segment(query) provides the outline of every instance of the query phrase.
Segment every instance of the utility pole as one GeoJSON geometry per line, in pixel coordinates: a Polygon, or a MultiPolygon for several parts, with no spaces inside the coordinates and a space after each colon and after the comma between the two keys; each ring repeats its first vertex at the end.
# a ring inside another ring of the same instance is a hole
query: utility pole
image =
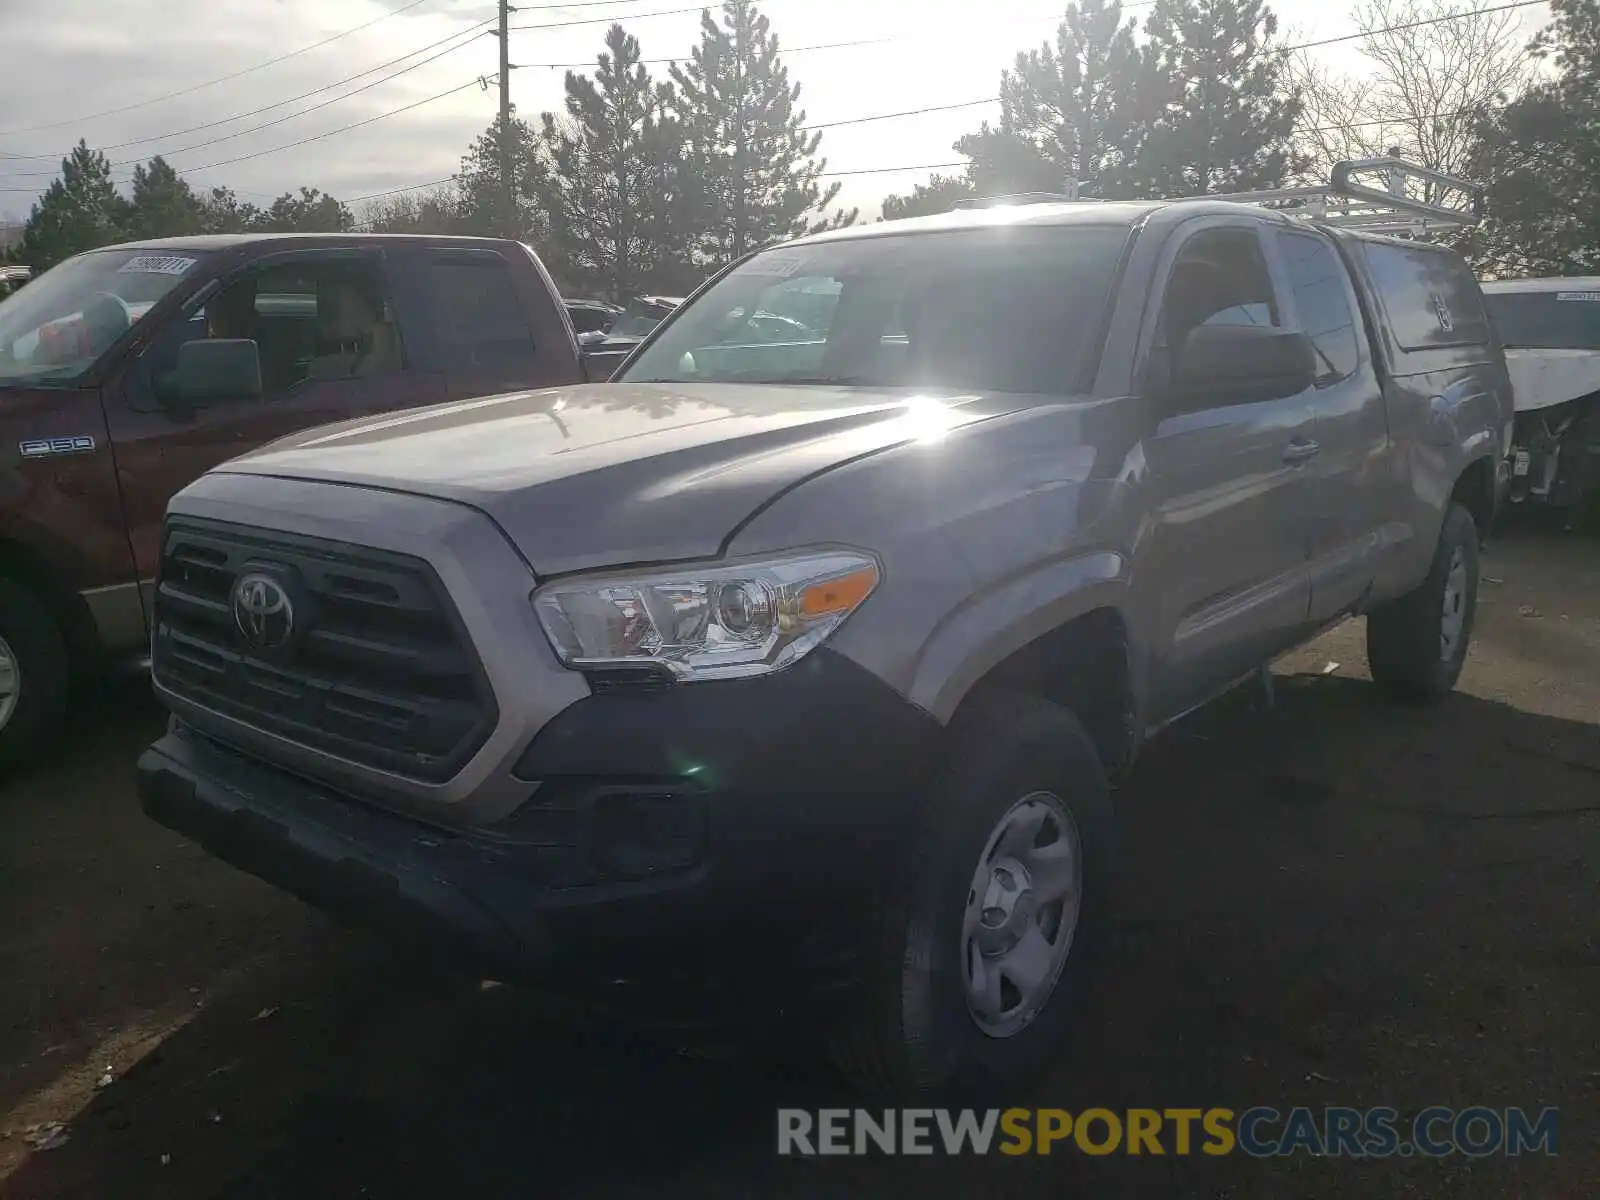
{"type": "Polygon", "coordinates": [[[742,31],[746,16],[744,5],[740,4],[736,13],[733,37],[736,88],[734,121],[735,125],[734,169],[732,205],[734,220],[732,257],[736,260],[744,256],[746,239],[746,214],[745,210],[746,166],[745,84],[742,55],[742,31]]]}
{"type": "Polygon", "coordinates": [[[510,84],[509,18],[514,9],[507,0],[499,0],[499,154],[502,190],[503,220],[502,235],[515,238],[521,234],[517,226],[517,200],[514,173],[514,156],[511,135],[512,110],[510,84]]]}

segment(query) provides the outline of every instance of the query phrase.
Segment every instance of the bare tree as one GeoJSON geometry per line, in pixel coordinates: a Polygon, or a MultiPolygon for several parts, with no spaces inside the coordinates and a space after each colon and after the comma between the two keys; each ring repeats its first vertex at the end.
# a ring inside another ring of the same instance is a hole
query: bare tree
{"type": "Polygon", "coordinates": [[[443,233],[458,232],[462,224],[460,190],[451,182],[427,190],[398,193],[390,197],[370,202],[362,212],[360,222],[361,228],[374,232],[403,233],[443,233]]]}
{"type": "Polygon", "coordinates": [[[1519,24],[1519,10],[1504,11],[1499,0],[1364,0],[1352,14],[1363,35],[1357,46],[1372,68],[1358,77],[1333,73],[1303,51],[1293,62],[1291,79],[1300,90],[1305,110],[1297,133],[1311,162],[1310,176],[1325,181],[1332,164],[1342,159],[1377,157],[1395,150],[1410,161],[1447,174],[1462,175],[1470,168],[1477,119],[1484,113],[1519,95],[1533,78],[1534,63],[1519,24]]]}

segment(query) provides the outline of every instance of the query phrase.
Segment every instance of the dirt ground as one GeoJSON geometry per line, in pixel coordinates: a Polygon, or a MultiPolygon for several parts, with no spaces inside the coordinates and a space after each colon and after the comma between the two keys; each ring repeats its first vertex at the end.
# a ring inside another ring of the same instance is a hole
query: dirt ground
{"type": "Polygon", "coordinates": [[[1226,703],[1157,742],[1121,794],[1123,879],[1116,951],[1050,1081],[1016,1103],[1081,1108],[1343,1105],[1561,1108],[1557,1157],[1374,1161],[1176,1157],[790,1160],[774,1155],[776,1106],[850,1106],[852,1095],[809,1055],[761,1045],[687,1055],[581,1021],[539,997],[428,973],[222,865],[141,817],[130,787],[132,761],[162,720],[138,684],[83,713],[65,752],[48,766],[0,785],[0,1188],[5,1197],[624,1197],[1063,1196],[1582,1198],[1600,1194],[1600,544],[1521,533],[1498,544],[1487,559],[1477,643],[1459,694],[1434,712],[1385,706],[1366,682],[1359,624],[1338,631],[1281,665],[1275,713],[1226,703]],[[32,1148],[50,1121],[66,1123],[62,1145],[32,1148]]]}

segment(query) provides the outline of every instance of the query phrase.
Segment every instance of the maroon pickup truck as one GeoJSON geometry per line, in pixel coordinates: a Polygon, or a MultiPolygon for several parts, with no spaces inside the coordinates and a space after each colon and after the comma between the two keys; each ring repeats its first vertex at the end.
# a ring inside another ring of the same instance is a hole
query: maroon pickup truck
{"type": "Polygon", "coordinates": [[[347,418],[502,392],[580,382],[585,372],[572,325],[548,274],[532,250],[518,242],[472,238],[353,235],[256,235],[187,238],[110,247],[79,255],[46,272],[0,303],[0,764],[18,762],[39,746],[64,708],[72,679],[119,656],[142,657],[148,645],[147,618],[165,508],[171,495],[216,464],[285,434],[347,418]]]}

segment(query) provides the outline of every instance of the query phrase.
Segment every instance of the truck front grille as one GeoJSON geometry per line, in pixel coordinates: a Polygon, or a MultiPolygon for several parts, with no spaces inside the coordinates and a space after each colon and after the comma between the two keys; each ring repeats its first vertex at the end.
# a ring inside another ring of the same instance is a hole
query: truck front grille
{"type": "Polygon", "coordinates": [[[268,733],[356,763],[425,782],[441,782],[455,773],[484,743],[498,718],[493,694],[457,613],[431,566],[415,557],[318,539],[177,517],[168,524],[157,581],[152,662],[157,685],[181,699],[268,733]]]}

